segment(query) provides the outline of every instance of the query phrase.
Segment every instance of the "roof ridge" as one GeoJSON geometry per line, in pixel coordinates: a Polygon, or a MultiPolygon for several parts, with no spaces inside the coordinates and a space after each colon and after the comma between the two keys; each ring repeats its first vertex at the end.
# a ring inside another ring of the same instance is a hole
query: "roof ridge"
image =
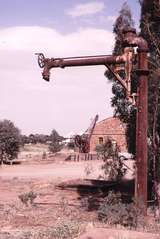
{"type": "Polygon", "coordinates": [[[121,120],[117,117],[112,116],[114,117],[109,117],[97,122],[97,124],[96,125],[103,122],[104,121],[111,119],[119,119],[119,121],[121,120]]]}

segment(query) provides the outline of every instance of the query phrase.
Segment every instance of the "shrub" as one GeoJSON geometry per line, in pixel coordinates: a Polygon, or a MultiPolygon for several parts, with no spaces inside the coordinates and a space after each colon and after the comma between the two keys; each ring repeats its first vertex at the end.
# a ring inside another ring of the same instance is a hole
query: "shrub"
{"type": "Polygon", "coordinates": [[[92,172],[93,174],[94,169],[92,164],[90,163],[89,163],[85,166],[84,171],[86,175],[87,176],[89,176],[92,172]]]}
{"type": "Polygon", "coordinates": [[[63,146],[61,142],[62,142],[63,138],[63,137],[58,134],[57,131],[53,129],[51,133],[50,138],[49,151],[53,153],[59,152],[62,148],[63,146]]]}
{"type": "Polygon", "coordinates": [[[77,238],[77,236],[81,233],[82,229],[81,228],[81,224],[77,222],[67,221],[68,222],[62,221],[56,225],[52,227],[48,227],[47,229],[40,229],[32,230],[28,231],[18,232],[16,236],[14,238],[13,233],[10,237],[6,237],[6,239],[45,239],[72,239],[77,238]]]}
{"type": "Polygon", "coordinates": [[[103,166],[102,164],[102,169],[104,173],[104,177],[106,177],[111,180],[119,180],[123,177],[127,170],[124,165],[121,158],[118,155],[119,151],[119,147],[117,146],[116,142],[112,143],[114,142],[110,139],[107,139],[107,140],[104,144],[100,145],[99,144],[96,148],[97,153],[101,156],[104,162],[103,166]]]}
{"type": "MultiPolygon", "coordinates": [[[[77,237],[80,233],[82,229],[81,228],[81,224],[77,222],[69,221],[61,221],[56,224],[56,225],[52,227],[48,227],[48,228],[43,230],[37,231],[34,234],[33,232],[31,238],[40,239],[70,239],[77,238],[77,237]]],[[[31,237],[27,238],[29,239],[31,237]]]]}
{"type": "Polygon", "coordinates": [[[31,191],[27,193],[24,193],[18,196],[22,203],[26,206],[30,205],[29,204],[29,202],[31,206],[32,205],[34,204],[34,201],[37,196],[37,194],[35,192],[31,191]]]}
{"type": "Polygon", "coordinates": [[[114,225],[120,224],[120,225],[132,228],[137,228],[138,223],[142,220],[144,219],[141,217],[142,213],[141,209],[138,208],[134,202],[130,203],[131,204],[123,203],[122,204],[121,195],[122,194],[118,193],[116,194],[111,191],[101,204],[98,211],[98,216],[99,220],[109,224],[114,225]]]}
{"type": "Polygon", "coordinates": [[[53,153],[57,153],[58,152],[62,149],[62,145],[58,142],[51,142],[49,145],[49,151],[53,153]]]}

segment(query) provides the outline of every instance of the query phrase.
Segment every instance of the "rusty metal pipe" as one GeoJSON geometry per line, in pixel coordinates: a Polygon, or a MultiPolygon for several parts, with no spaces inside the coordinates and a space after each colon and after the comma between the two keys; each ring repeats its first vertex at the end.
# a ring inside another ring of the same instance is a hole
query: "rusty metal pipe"
{"type": "Polygon", "coordinates": [[[50,68],[60,67],[62,68],[66,67],[81,66],[101,65],[110,64],[120,63],[124,63],[124,57],[122,56],[113,56],[104,55],[100,56],[95,56],[79,57],[61,58],[53,59],[51,58],[48,63],[48,64],[50,68]]]}
{"type": "Polygon", "coordinates": [[[137,93],[138,97],[137,108],[138,109],[137,116],[136,137],[136,158],[137,176],[136,181],[137,179],[136,189],[135,187],[137,201],[139,204],[143,203],[144,214],[147,214],[147,181],[148,150],[147,141],[148,119],[148,76],[147,69],[148,65],[147,54],[146,52],[139,52],[139,67],[138,72],[137,72],[139,76],[138,81],[138,89],[137,93]]]}
{"type": "Polygon", "coordinates": [[[50,58],[52,59],[46,58],[44,60],[44,69],[42,73],[44,79],[48,81],[49,81],[50,73],[50,69],[59,67],[62,68],[68,67],[87,66],[103,65],[114,64],[119,64],[124,63],[126,59],[125,55],[120,56],[104,55],[100,55],[98,56],[89,56],[77,57],[59,58],[50,58]]]}
{"type": "Polygon", "coordinates": [[[123,41],[124,46],[134,47],[138,47],[138,51],[147,52],[149,51],[148,45],[147,41],[143,38],[139,36],[137,36],[136,31],[134,28],[131,28],[127,29],[127,28],[123,30],[124,38],[124,43],[123,41]]]}
{"type": "Polygon", "coordinates": [[[147,141],[148,119],[148,76],[149,72],[148,67],[148,57],[147,59],[148,46],[147,41],[141,37],[137,37],[134,29],[126,29],[124,32],[125,37],[124,41],[125,45],[131,46],[134,47],[138,47],[137,51],[138,53],[138,67],[139,69],[137,70],[138,76],[137,102],[137,111],[136,134],[136,171],[135,194],[136,200],[138,204],[138,205],[144,207],[142,208],[145,215],[146,213],[147,215],[147,180],[148,150],[147,141]]]}

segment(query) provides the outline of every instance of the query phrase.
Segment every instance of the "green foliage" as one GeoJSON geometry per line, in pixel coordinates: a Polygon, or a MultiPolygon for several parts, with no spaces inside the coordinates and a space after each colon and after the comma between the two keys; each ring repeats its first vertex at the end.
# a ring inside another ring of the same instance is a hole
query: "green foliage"
{"type": "Polygon", "coordinates": [[[52,238],[59,239],[68,239],[68,238],[72,239],[79,235],[80,229],[79,224],[71,221],[67,221],[65,222],[61,222],[58,224],[57,225],[52,231],[51,236],[52,234],[52,238]]]}
{"type": "Polygon", "coordinates": [[[93,174],[94,168],[93,170],[93,165],[90,163],[89,163],[85,166],[84,171],[86,176],[89,176],[92,172],[93,174]]]}
{"type": "Polygon", "coordinates": [[[37,194],[35,192],[31,191],[30,192],[24,193],[18,196],[22,203],[26,206],[30,205],[28,204],[33,205],[34,203],[34,201],[37,196],[37,194]]]}
{"type": "Polygon", "coordinates": [[[1,163],[4,161],[8,160],[12,160],[16,158],[20,149],[20,142],[21,144],[20,135],[20,130],[16,127],[14,125],[11,121],[7,120],[2,120],[4,121],[0,121],[0,157],[1,163]]]}
{"type": "Polygon", "coordinates": [[[104,175],[104,177],[111,180],[119,180],[123,177],[126,172],[126,168],[125,168],[121,159],[118,155],[119,151],[119,149],[116,143],[117,142],[114,142],[110,139],[108,138],[105,143],[97,146],[96,149],[97,153],[101,156],[104,162],[103,166],[102,164],[102,168],[104,175]]]}
{"type": "Polygon", "coordinates": [[[29,144],[30,143],[29,138],[25,135],[21,135],[21,145],[24,146],[25,144],[29,144]]]}
{"type": "Polygon", "coordinates": [[[32,144],[38,144],[36,143],[46,144],[50,139],[48,135],[42,134],[30,134],[29,136],[23,135],[21,137],[22,145],[31,143],[32,144]]]}
{"type": "MultiPolygon", "coordinates": [[[[114,108],[114,115],[120,118],[120,120],[126,123],[127,125],[127,132],[126,130],[128,147],[129,152],[133,153],[134,155],[135,151],[135,134],[136,134],[135,130],[136,126],[135,125],[136,112],[135,108],[126,98],[126,92],[124,88],[122,87],[118,81],[115,81],[115,78],[111,72],[107,71],[106,70],[105,75],[109,80],[113,82],[112,90],[113,96],[111,100],[111,104],[114,108]]],[[[119,55],[123,54],[123,29],[134,26],[134,23],[132,18],[132,14],[130,9],[126,2],[125,2],[122,7],[116,20],[114,25],[113,32],[115,35],[115,45],[113,51],[113,55],[119,55]]],[[[132,84],[132,90],[131,88],[132,93],[136,93],[136,89],[137,81],[135,73],[133,73],[132,76],[132,82],[134,82],[134,84],[132,84]]],[[[118,72],[121,77],[124,78],[125,74],[124,70],[120,70],[122,71],[118,72]]]]}
{"type": "MultiPolygon", "coordinates": [[[[50,239],[73,239],[78,237],[79,235],[84,229],[81,228],[81,223],[74,221],[60,221],[60,222],[53,226],[52,226],[45,228],[36,228],[34,231],[32,227],[30,230],[19,230],[18,232],[14,232],[14,234],[10,233],[12,234],[8,233],[4,234],[4,236],[4,238],[2,232],[1,234],[3,238],[8,239],[50,239]]],[[[1,236],[0,238],[2,239],[1,236]]]]}
{"type": "Polygon", "coordinates": [[[63,139],[63,137],[59,135],[57,131],[54,129],[53,129],[50,135],[50,140],[56,142],[61,142],[63,139]]]}
{"type": "Polygon", "coordinates": [[[59,135],[57,131],[53,129],[50,136],[50,141],[51,141],[49,145],[49,151],[53,153],[59,152],[62,148],[63,147],[62,143],[63,137],[59,135]]]}
{"type": "Polygon", "coordinates": [[[141,35],[147,40],[149,47],[150,54],[149,59],[149,67],[150,73],[149,77],[148,98],[148,115],[149,127],[148,131],[149,143],[149,175],[153,182],[160,182],[160,166],[159,168],[160,162],[160,126],[159,122],[160,122],[160,68],[160,26],[159,22],[160,20],[160,4],[159,0],[150,0],[146,1],[142,1],[141,21],[140,25],[141,29],[141,35]]]}
{"type": "Polygon", "coordinates": [[[116,153],[117,155],[118,148],[116,145],[116,150],[113,146],[113,144],[112,139],[108,138],[105,142],[104,144],[100,144],[96,146],[96,149],[97,153],[101,155],[104,161],[106,158],[111,158],[115,156],[116,153]]]}
{"type": "Polygon", "coordinates": [[[75,143],[73,142],[69,142],[67,145],[68,149],[74,149],[75,147],[75,143]]]}
{"type": "Polygon", "coordinates": [[[53,153],[59,152],[62,148],[62,144],[61,144],[58,142],[51,142],[49,145],[49,151],[53,153]]]}
{"type": "Polygon", "coordinates": [[[98,211],[98,216],[99,220],[112,225],[117,225],[119,224],[128,227],[133,228],[137,228],[138,224],[142,218],[141,217],[141,210],[136,206],[134,202],[129,204],[123,203],[121,198],[121,194],[119,193],[115,194],[115,193],[111,191],[101,204],[98,211]]]}
{"type": "MultiPolygon", "coordinates": [[[[141,34],[147,41],[148,42],[150,51],[152,55],[151,57],[155,57],[159,55],[159,49],[160,45],[159,41],[160,33],[160,28],[159,24],[160,18],[160,4],[159,0],[150,0],[146,1],[143,0],[142,3],[141,20],[140,24],[141,30],[141,34]]],[[[156,65],[156,62],[155,63],[156,65]]]]}
{"type": "Polygon", "coordinates": [[[121,11],[120,9],[119,15],[116,20],[114,25],[113,32],[115,35],[115,41],[116,39],[115,46],[113,52],[113,54],[118,55],[123,53],[122,40],[123,35],[122,34],[124,28],[132,27],[134,26],[134,22],[132,18],[132,14],[130,9],[126,1],[122,6],[121,11]]]}

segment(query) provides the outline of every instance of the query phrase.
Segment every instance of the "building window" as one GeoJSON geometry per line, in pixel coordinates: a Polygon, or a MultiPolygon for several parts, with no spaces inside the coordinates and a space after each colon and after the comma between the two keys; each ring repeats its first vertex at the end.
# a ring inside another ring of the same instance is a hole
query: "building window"
{"type": "Polygon", "coordinates": [[[103,137],[99,137],[99,144],[103,144],[103,137]]]}

